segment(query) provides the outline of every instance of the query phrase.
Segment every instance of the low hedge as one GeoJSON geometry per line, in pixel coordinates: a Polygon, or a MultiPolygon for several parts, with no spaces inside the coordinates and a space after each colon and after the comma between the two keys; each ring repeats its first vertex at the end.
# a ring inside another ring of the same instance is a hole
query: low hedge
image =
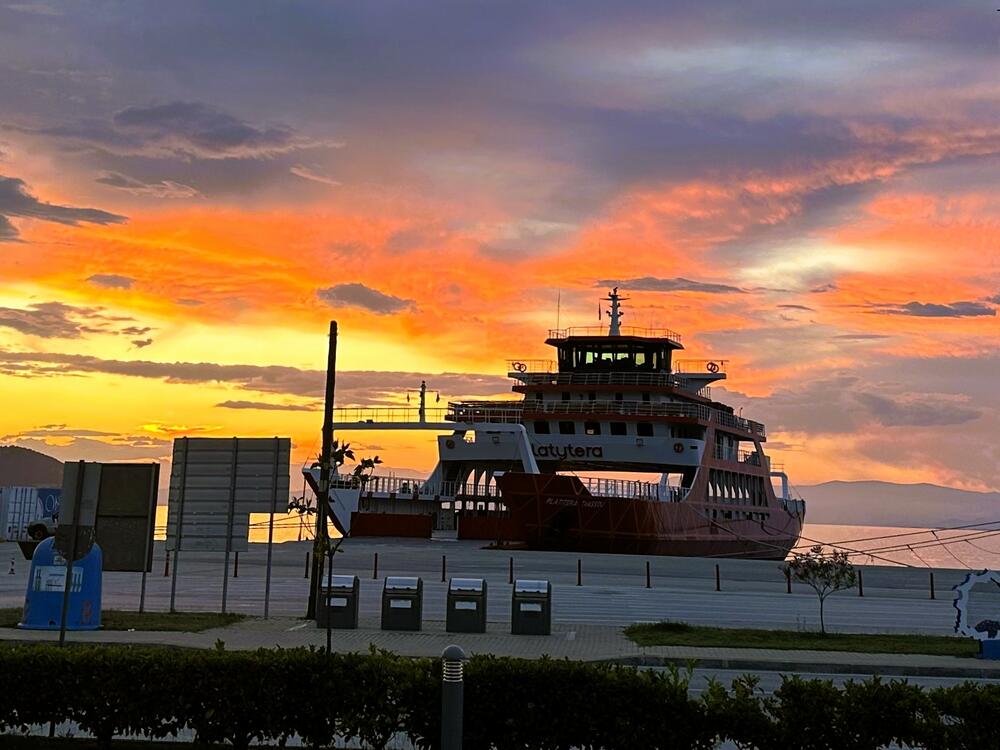
{"type": "MultiPolygon", "coordinates": [[[[934,750],[993,747],[1000,736],[1000,686],[969,682],[955,687],[926,690],[903,681],[872,679],[838,688],[828,681],[787,678],[772,696],[762,694],[752,677],[742,678],[729,687],[714,682],[698,697],[688,693],[689,673],[548,660],[526,661],[485,656],[472,658],[465,669],[465,750],[604,748],[712,748],[725,739],[745,748],[811,748],[873,749],[892,744],[934,750]]],[[[256,741],[280,744],[298,734],[308,746],[325,747],[337,741],[358,739],[368,747],[383,748],[396,733],[406,733],[419,748],[437,748],[440,729],[440,662],[409,659],[382,652],[330,656],[308,649],[241,652],[89,647],[14,646],[0,650],[0,731],[21,733],[31,725],[70,721],[107,744],[116,735],[139,733],[159,738],[173,736],[181,727],[194,731],[200,743],[229,743],[241,749],[256,741]]]]}

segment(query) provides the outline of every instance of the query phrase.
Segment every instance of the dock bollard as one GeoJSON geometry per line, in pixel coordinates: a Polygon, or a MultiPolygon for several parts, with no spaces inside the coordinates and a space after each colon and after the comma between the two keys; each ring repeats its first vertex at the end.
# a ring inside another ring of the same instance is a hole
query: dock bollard
{"type": "Polygon", "coordinates": [[[374,553],[373,574],[373,579],[378,579],[378,553],[376,552],[374,553]]]}
{"type": "Polygon", "coordinates": [[[718,563],[715,566],[715,591],[721,591],[720,569],[718,563]]]}
{"type": "Polygon", "coordinates": [[[863,574],[861,570],[858,570],[858,593],[859,597],[864,597],[863,578],[863,574]]]}
{"type": "Polygon", "coordinates": [[[647,560],[645,564],[646,574],[646,587],[647,589],[651,588],[651,577],[650,562],[647,560]]]}
{"type": "Polygon", "coordinates": [[[786,593],[791,594],[792,592],[791,575],[790,570],[787,569],[784,571],[786,580],[786,593]]]}
{"type": "Polygon", "coordinates": [[[464,667],[463,663],[466,658],[464,651],[458,645],[450,645],[442,652],[443,667],[442,676],[441,731],[441,750],[462,750],[463,739],[464,667]]]}
{"type": "Polygon", "coordinates": [[[934,575],[932,571],[929,573],[930,593],[930,599],[933,600],[935,599],[935,592],[934,575]]]}
{"type": "Polygon", "coordinates": [[[577,565],[577,581],[576,586],[582,586],[582,560],[578,558],[577,565]]]}

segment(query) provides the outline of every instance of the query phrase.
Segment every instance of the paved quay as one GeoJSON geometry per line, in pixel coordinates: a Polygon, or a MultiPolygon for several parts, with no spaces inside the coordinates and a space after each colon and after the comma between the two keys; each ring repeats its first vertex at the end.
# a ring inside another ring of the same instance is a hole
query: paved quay
{"type": "MultiPolygon", "coordinates": [[[[378,617],[382,580],[385,575],[419,575],[425,582],[424,613],[427,620],[444,620],[446,584],[441,581],[443,565],[445,576],[484,577],[489,583],[489,622],[503,625],[509,621],[511,587],[508,582],[512,559],[516,578],[545,578],[553,583],[553,622],[560,626],[605,625],[619,627],[637,622],[672,620],[705,625],[778,629],[819,629],[816,595],[805,585],[793,584],[791,595],[776,561],[607,555],[484,549],[483,543],[451,540],[348,539],[335,559],[335,572],[360,576],[362,617],[378,617]],[[719,566],[721,590],[715,591],[715,565],[719,566]],[[650,564],[650,588],[646,588],[645,565],[650,564]],[[582,585],[576,585],[579,560],[582,585]]],[[[951,586],[961,581],[966,571],[864,566],[864,597],[856,589],[835,593],[827,602],[827,628],[843,632],[903,632],[947,635],[953,633],[954,615],[951,586]],[[929,598],[932,573],[935,599],[929,598]]],[[[183,611],[220,611],[222,602],[223,554],[185,552],[170,559],[170,574],[178,570],[176,608],[183,611]]],[[[303,614],[309,584],[303,574],[311,544],[290,542],[273,546],[270,615],[295,618],[303,614]]],[[[254,544],[239,556],[238,578],[232,576],[236,561],[230,560],[227,609],[253,616],[263,615],[266,545],[254,544]]],[[[21,607],[30,567],[14,544],[0,544],[0,563],[14,559],[15,575],[0,574],[0,607],[21,607]]],[[[103,580],[103,608],[135,610],[139,607],[141,575],[132,573],[105,573],[103,580]]],[[[171,583],[163,543],[155,544],[153,570],[147,577],[145,608],[151,612],[169,609],[171,583]]]]}
{"type": "MultiPolygon", "coordinates": [[[[331,648],[338,653],[364,653],[372,646],[406,656],[438,658],[447,645],[458,643],[469,655],[488,654],[518,658],[548,657],[593,662],[604,661],[647,667],[696,664],[701,669],[749,672],[814,673],[1000,679],[1000,662],[957,657],[903,654],[888,654],[748,648],[707,648],[680,646],[639,647],[627,639],[619,627],[595,625],[562,625],[553,628],[552,636],[513,636],[506,627],[492,623],[484,634],[446,633],[443,621],[426,621],[422,632],[381,631],[376,618],[363,618],[358,630],[331,630],[331,648]]],[[[231,626],[193,633],[142,631],[108,631],[70,632],[66,638],[72,643],[159,645],[187,648],[214,648],[220,640],[229,650],[306,647],[326,648],[326,632],[310,621],[290,618],[250,619],[231,626]]],[[[9,642],[57,642],[59,633],[0,628],[0,639],[9,642]]]]}

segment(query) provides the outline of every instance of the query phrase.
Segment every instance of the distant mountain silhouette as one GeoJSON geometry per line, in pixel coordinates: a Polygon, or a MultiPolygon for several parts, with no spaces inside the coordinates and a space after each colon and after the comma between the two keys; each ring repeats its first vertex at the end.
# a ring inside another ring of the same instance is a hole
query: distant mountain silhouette
{"type": "Polygon", "coordinates": [[[878,481],[833,481],[811,486],[798,487],[807,504],[806,521],[816,523],[924,527],[944,527],[1000,520],[1000,492],[976,492],[928,484],[900,484],[878,481]]]}
{"type": "Polygon", "coordinates": [[[62,486],[63,463],[55,458],[33,450],[15,446],[0,446],[0,486],[37,486],[58,487],[62,486]]]}

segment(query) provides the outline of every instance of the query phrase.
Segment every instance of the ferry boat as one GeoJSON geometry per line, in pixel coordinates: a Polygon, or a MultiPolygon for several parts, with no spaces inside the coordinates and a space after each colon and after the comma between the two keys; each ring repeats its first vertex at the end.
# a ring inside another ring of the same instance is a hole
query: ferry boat
{"type": "MultiPolygon", "coordinates": [[[[429,537],[435,533],[535,549],[642,554],[784,559],[800,536],[806,503],[790,495],[787,474],[765,454],[766,426],[737,414],[732,407],[712,399],[711,384],[726,379],[726,360],[686,360],[673,358],[683,347],[680,336],[669,330],[621,326],[623,298],[616,288],[607,295],[609,326],[550,330],[546,342],[556,350],[555,361],[509,360],[508,372],[517,401],[454,401],[444,409],[427,409],[427,384],[421,383],[418,407],[336,408],[333,425],[342,437],[358,430],[437,430],[439,462],[428,478],[334,476],[329,494],[337,526],[344,535],[429,537]]],[[[319,469],[316,464],[303,472],[318,496],[319,469]]]]}

